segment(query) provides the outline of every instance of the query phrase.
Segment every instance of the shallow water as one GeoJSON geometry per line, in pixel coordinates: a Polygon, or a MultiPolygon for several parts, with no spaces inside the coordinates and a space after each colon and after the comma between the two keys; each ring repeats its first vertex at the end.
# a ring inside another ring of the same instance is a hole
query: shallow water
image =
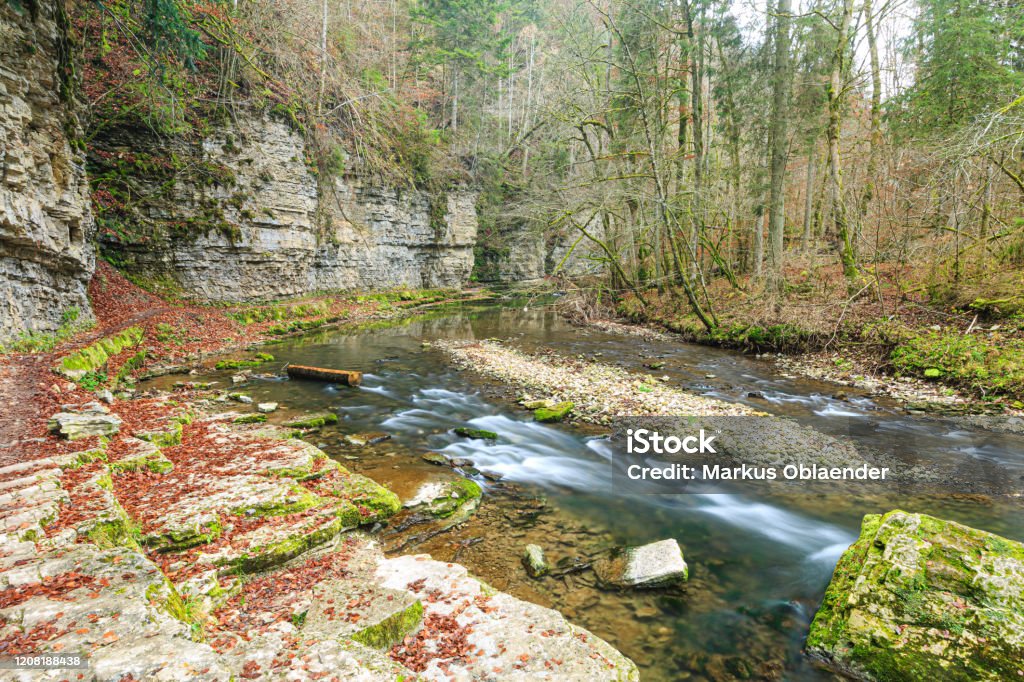
{"type": "MultiPolygon", "coordinates": [[[[303,381],[257,380],[245,388],[257,402],[274,400],[283,406],[270,421],[282,421],[291,414],[330,409],[341,415],[340,423],[308,438],[350,467],[391,486],[402,498],[410,498],[422,483],[448,473],[419,459],[428,450],[469,459],[477,469],[503,476],[499,484],[478,478],[485,487],[484,502],[474,517],[462,526],[412,546],[410,536],[385,530],[381,540],[392,549],[430,553],[441,560],[458,560],[496,588],[556,608],[635,659],[648,680],[833,679],[801,655],[802,640],[838,557],[856,537],[862,515],[900,508],[928,513],[1024,540],[1021,507],[977,496],[914,499],[881,494],[854,499],[838,495],[759,498],[753,495],[628,495],[610,485],[609,448],[597,429],[533,423],[529,414],[502,398],[500,387],[469,373],[453,371],[441,354],[420,344],[435,338],[505,339],[526,350],[552,348],[567,356],[579,354],[670,379],[671,384],[785,416],[912,462],[965,457],[983,464],[990,475],[1024,475],[1024,438],[956,428],[946,422],[920,420],[844,387],[782,375],[770,361],[727,351],[668,341],[656,341],[573,328],[545,308],[492,307],[462,309],[377,330],[324,332],[268,347],[277,359],[266,368],[270,373],[290,362],[365,371],[363,387],[356,389],[303,381]],[[539,543],[555,563],[585,562],[614,545],[643,543],[669,537],[680,541],[692,573],[686,586],[671,591],[615,593],[600,591],[587,571],[537,581],[527,578],[519,560],[524,544],[539,543]],[[343,433],[386,431],[393,439],[360,449],[343,443],[343,433]],[[497,443],[458,439],[449,430],[464,424],[502,434],[497,443]],[[665,362],[657,371],[643,370],[643,362],[665,362]],[[850,394],[845,401],[831,397],[840,390],[850,394]]],[[[210,375],[230,386],[229,372],[210,375]]]]}

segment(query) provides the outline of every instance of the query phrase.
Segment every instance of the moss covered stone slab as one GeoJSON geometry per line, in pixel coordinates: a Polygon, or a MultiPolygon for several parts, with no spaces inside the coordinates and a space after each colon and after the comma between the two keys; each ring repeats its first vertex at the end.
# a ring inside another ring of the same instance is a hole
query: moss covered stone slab
{"type": "Polygon", "coordinates": [[[565,401],[557,404],[551,407],[543,407],[537,408],[534,412],[535,421],[549,423],[562,421],[567,417],[574,407],[573,403],[569,401],[565,401]]]}
{"type": "Polygon", "coordinates": [[[313,587],[312,604],[307,612],[302,630],[302,636],[329,639],[351,639],[375,649],[388,649],[418,628],[422,619],[423,609],[421,601],[407,591],[390,589],[366,580],[328,580],[313,587]]]}
{"type": "Polygon", "coordinates": [[[273,569],[313,549],[328,543],[340,534],[358,527],[363,522],[359,509],[351,503],[343,500],[335,500],[318,508],[308,515],[282,524],[266,524],[249,531],[233,534],[231,543],[212,552],[200,554],[198,561],[220,567],[232,569],[246,574],[273,569]]]}
{"type": "Polygon", "coordinates": [[[307,415],[285,422],[284,426],[292,428],[303,429],[313,429],[320,428],[326,425],[338,423],[338,416],[334,413],[327,412],[322,413],[307,415]]]}
{"type": "Polygon", "coordinates": [[[865,680],[906,681],[929,680],[960,681],[1024,679],[1024,545],[992,534],[922,514],[894,511],[884,515],[867,515],[863,520],[859,539],[841,556],[807,639],[807,652],[846,675],[865,680]]]}
{"type": "Polygon", "coordinates": [[[143,339],[143,329],[139,327],[131,327],[115,334],[102,339],[61,359],[56,369],[61,374],[69,379],[76,380],[80,379],[90,372],[102,368],[110,358],[131,347],[137,346],[143,339]]]}
{"type": "MultiPolygon", "coordinates": [[[[142,542],[161,551],[175,551],[211,542],[220,536],[226,526],[241,518],[249,519],[261,517],[284,516],[309,509],[322,503],[320,498],[288,479],[277,479],[254,475],[230,475],[218,476],[189,474],[188,492],[168,501],[161,516],[145,524],[142,542]]],[[[168,479],[168,486],[181,485],[176,474],[168,479]]]]}
{"type": "Polygon", "coordinates": [[[173,464],[161,451],[156,445],[151,442],[131,437],[126,437],[122,446],[123,454],[118,459],[110,461],[108,465],[111,473],[115,475],[130,472],[146,470],[151,472],[165,474],[174,469],[173,464]]]}

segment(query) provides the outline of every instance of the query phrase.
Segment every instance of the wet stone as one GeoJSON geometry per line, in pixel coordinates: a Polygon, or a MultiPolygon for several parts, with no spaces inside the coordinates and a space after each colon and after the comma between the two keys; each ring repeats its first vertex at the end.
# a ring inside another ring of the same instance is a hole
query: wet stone
{"type": "Polygon", "coordinates": [[[616,550],[594,563],[594,570],[601,582],[608,586],[622,588],[650,588],[661,587],[685,581],[688,577],[688,568],[683,556],[682,551],[675,539],[668,539],[637,547],[629,547],[616,550]]]}

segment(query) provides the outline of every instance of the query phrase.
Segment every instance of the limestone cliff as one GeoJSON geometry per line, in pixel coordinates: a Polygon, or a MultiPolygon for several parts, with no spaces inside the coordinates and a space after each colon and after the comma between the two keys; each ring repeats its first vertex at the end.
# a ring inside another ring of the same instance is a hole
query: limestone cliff
{"type": "Polygon", "coordinates": [[[90,158],[94,183],[109,203],[98,208],[103,252],[132,275],[190,296],[213,301],[267,300],[319,291],[405,287],[458,287],[469,280],[476,229],[474,194],[461,190],[432,197],[419,190],[400,190],[353,175],[323,174],[310,162],[304,139],[286,121],[250,112],[201,139],[158,139],[139,130],[111,131],[98,140],[90,158]]]}
{"type": "Polygon", "coordinates": [[[82,155],[70,142],[79,126],[70,102],[74,81],[66,62],[64,16],[56,2],[20,3],[0,2],[0,341],[13,338],[24,331],[53,331],[70,311],[77,309],[79,319],[92,317],[85,291],[95,263],[91,242],[93,223],[82,155]]]}

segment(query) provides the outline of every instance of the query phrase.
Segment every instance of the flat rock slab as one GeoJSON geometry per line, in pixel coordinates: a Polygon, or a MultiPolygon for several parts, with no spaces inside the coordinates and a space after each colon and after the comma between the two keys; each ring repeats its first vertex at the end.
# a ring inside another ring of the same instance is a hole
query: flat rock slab
{"type": "Polygon", "coordinates": [[[409,637],[392,650],[393,657],[413,669],[421,680],[480,679],[553,679],[584,682],[596,680],[639,680],[636,665],[602,640],[585,630],[571,624],[557,612],[492,590],[468,575],[467,569],[459,565],[435,561],[426,555],[406,555],[380,561],[376,576],[386,588],[409,591],[424,603],[424,627],[413,637],[409,637]],[[463,641],[465,654],[452,655],[445,643],[453,637],[463,641]]]}
{"type": "Polygon", "coordinates": [[[113,474],[145,470],[157,473],[169,473],[173,468],[173,464],[153,442],[131,437],[125,437],[122,444],[123,453],[119,458],[109,461],[108,465],[113,474]]]}
{"type": "Polygon", "coordinates": [[[667,539],[637,547],[629,547],[614,551],[610,555],[595,562],[594,570],[601,582],[607,585],[620,588],[647,588],[662,587],[687,580],[688,568],[683,556],[682,551],[675,539],[667,539]]]}
{"type": "MultiPolygon", "coordinates": [[[[219,664],[217,655],[209,646],[190,641],[188,625],[168,615],[165,610],[170,591],[163,575],[155,565],[139,552],[124,548],[102,550],[92,545],[78,545],[57,559],[39,560],[40,580],[4,589],[5,602],[11,604],[0,610],[0,616],[6,624],[0,630],[0,636],[8,652],[41,653],[85,653],[89,664],[88,679],[115,680],[131,674],[137,679],[186,680],[226,680],[231,674],[219,664]]],[[[68,671],[62,671],[61,678],[68,678],[68,671]]]]}
{"type": "Polygon", "coordinates": [[[48,422],[48,429],[69,440],[76,440],[96,436],[109,436],[117,433],[120,429],[122,422],[119,416],[98,411],[91,411],[87,412],[63,412],[55,414],[48,422]]]}
{"type": "Polygon", "coordinates": [[[859,539],[841,556],[807,639],[807,651],[847,675],[864,680],[1024,680],[1024,544],[951,522],[921,514],[893,511],[883,516],[865,515],[859,539]]]}
{"type": "Polygon", "coordinates": [[[386,649],[400,641],[408,634],[420,626],[423,608],[419,600],[407,591],[387,588],[363,579],[353,580],[330,580],[316,585],[313,590],[312,603],[307,613],[302,631],[303,636],[337,639],[353,639],[362,644],[378,649],[386,649]]]}
{"type": "Polygon", "coordinates": [[[302,511],[320,503],[318,498],[288,479],[278,479],[252,475],[220,476],[190,473],[186,478],[171,473],[162,489],[169,491],[180,489],[182,493],[161,501],[165,511],[160,517],[144,524],[142,542],[157,549],[168,550],[182,549],[211,541],[222,533],[223,525],[231,522],[231,517],[276,516],[302,511]]]}

